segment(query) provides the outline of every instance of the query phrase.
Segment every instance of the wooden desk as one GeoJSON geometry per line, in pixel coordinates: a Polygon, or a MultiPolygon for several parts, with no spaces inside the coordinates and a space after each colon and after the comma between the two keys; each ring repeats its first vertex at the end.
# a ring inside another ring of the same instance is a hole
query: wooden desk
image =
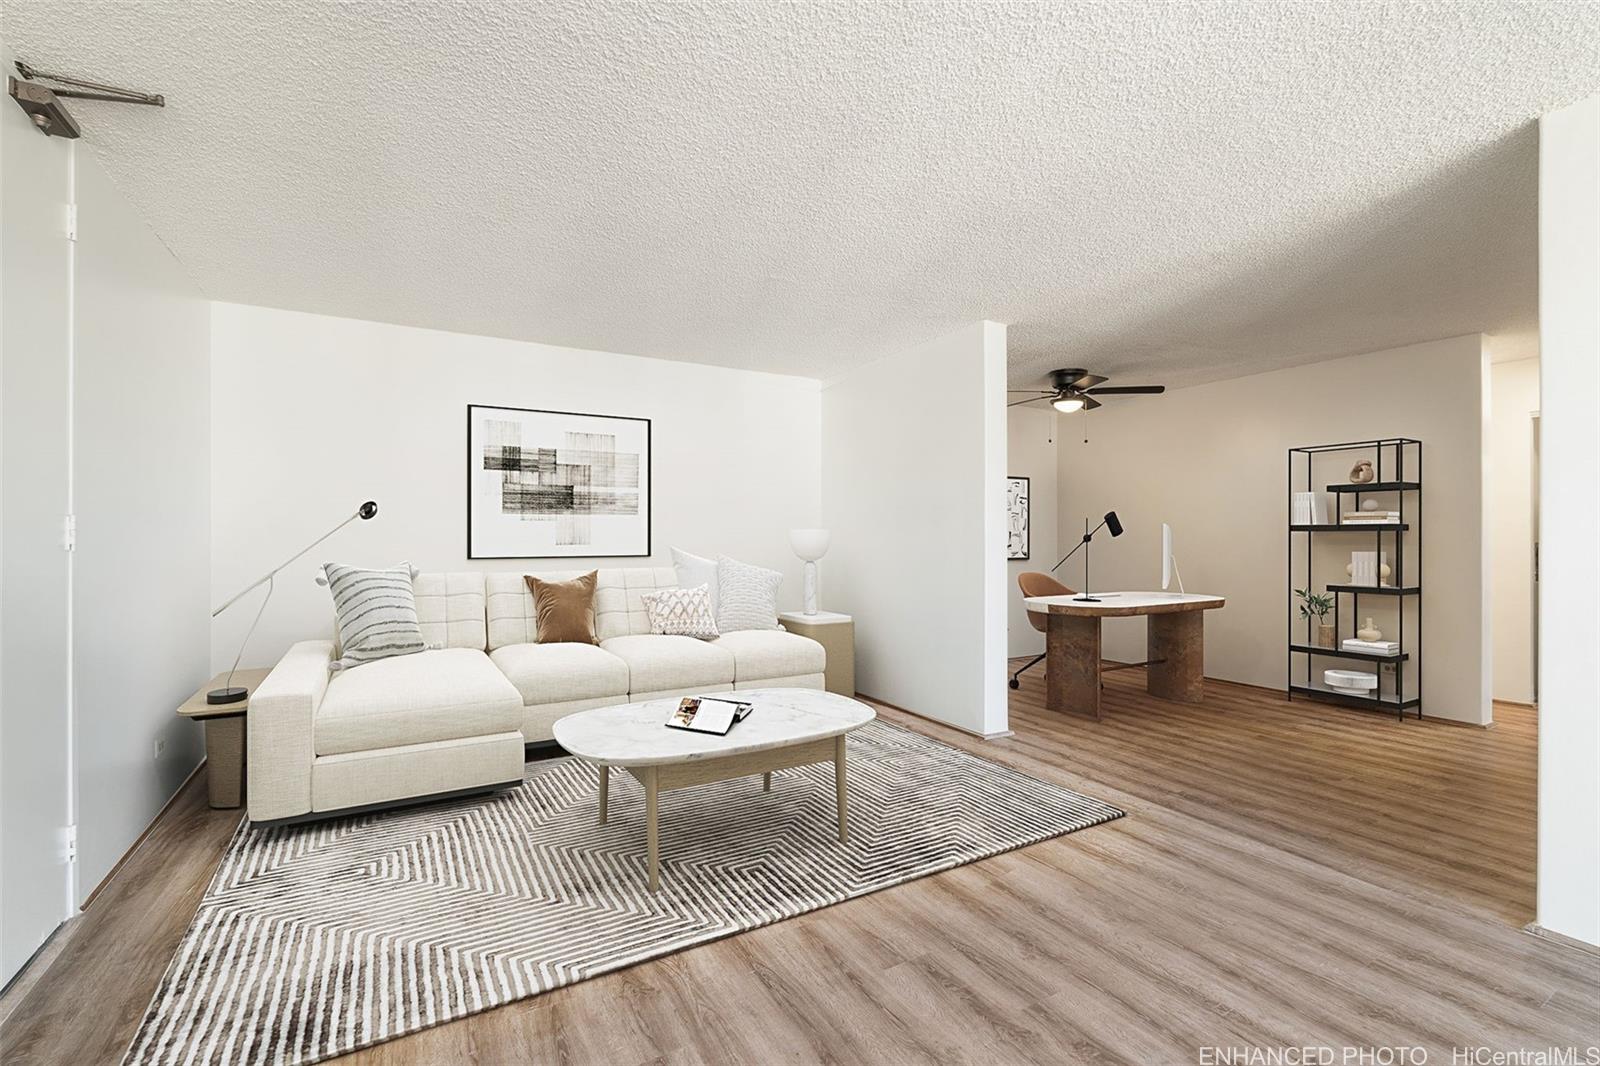
{"type": "Polygon", "coordinates": [[[1224,598],[1195,594],[1148,592],[1096,593],[1101,602],[1083,603],[1070,596],[1026,597],[1027,610],[1048,614],[1047,643],[1047,705],[1054,711],[1085,713],[1101,719],[1102,619],[1109,617],[1148,616],[1147,689],[1154,696],[1186,702],[1203,701],[1203,611],[1224,607],[1224,598]]]}
{"type": "MultiPolygon", "coordinates": [[[[204,722],[209,804],[212,808],[237,808],[243,805],[245,791],[246,718],[250,699],[228,704],[212,705],[206,703],[206,692],[224,686],[229,675],[224,671],[206,683],[178,708],[178,715],[204,722]]],[[[247,687],[251,695],[270,672],[269,668],[239,670],[233,674],[233,685],[247,687]]]]}

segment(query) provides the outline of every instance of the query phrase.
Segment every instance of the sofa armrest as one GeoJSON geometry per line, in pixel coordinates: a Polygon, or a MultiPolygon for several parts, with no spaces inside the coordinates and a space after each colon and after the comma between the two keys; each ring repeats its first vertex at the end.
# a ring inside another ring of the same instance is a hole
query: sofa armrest
{"type": "Polygon", "coordinates": [[[332,641],[306,641],[293,645],[251,696],[247,719],[247,785],[249,818],[254,822],[292,817],[310,812],[314,724],[316,714],[328,686],[333,649],[332,641]]]}

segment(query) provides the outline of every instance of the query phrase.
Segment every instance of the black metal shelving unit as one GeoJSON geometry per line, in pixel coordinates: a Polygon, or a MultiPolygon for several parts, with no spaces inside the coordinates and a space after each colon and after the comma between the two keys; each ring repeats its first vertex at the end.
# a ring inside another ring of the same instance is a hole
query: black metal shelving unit
{"type": "Polygon", "coordinates": [[[1287,697],[1302,696],[1339,705],[1394,713],[1401,721],[1412,708],[1422,718],[1422,441],[1410,438],[1394,438],[1300,447],[1288,449],[1288,497],[1292,519],[1295,491],[1332,493],[1336,510],[1329,523],[1288,524],[1287,576],[1288,580],[1287,697]],[[1334,649],[1314,645],[1311,619],[1305,619],[1302,639],[1296,639],[1295,572],[1297,543],[1303,545],[1306,588],[1315,589],[1316,539],[1321,534],[1334,534],[1345,540],[1371,535],[1381,561],[1387,536],[1392,547],[1392,586],[1369,586],[1327,581],[1323,587],[1334,596],[1334,649]],[[1360,624],[1360,601],[1363,596],[1376,596],[1392,605],[1400,652],[1390,655],[1342,649],[1345,627],[1340,624],[1344,600],[1349,597],[1350,636],[1360,624]],[[1377,688],[1368,693],[1338,690],[1315,682],[1318,658],[1372,663],[1378,678],[1377,688]],[[1391,495],[1400,518],[1393,522],[1343,522],[1346,499],[1353,499],[1352,509],[1359,510],[1363,496],[1391,495]],[[1348,465],[1362,458],[1372,459],[1376,480],[1359,484],[1346,481],[1348,465]],[[1296,665],[1303,665],[1303,683],[1296,683],[1296,665]],[[1386,686],[1385,665],[1393,665],[1393,677],[1386,686]],[[1414,554],[1408,565],[1407,549],[1414,546],[1414,554]]]}

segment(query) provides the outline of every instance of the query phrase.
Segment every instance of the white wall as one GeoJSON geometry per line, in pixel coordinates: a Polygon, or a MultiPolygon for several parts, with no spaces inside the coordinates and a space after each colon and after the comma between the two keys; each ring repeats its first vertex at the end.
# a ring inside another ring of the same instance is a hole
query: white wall
{"type": "Polygon", "coordinates": [[[174,717],[174,708],[207,677],[208,521],[208,309],[196,287],[110,184],[87,143],[44,137],[15,106],[0,108],[0,299],[3,543],[0,613],[0,982],[9,977],[112,868],[198,763],[203,745],[197,728],[174,717]],[[77,825],[77,866],[66,864],[59,833],[77,825]],[[65,551],[62,526],[69,511],[77,518],[77,550],[65,551]],[[77,241],[68,241],[68,203],[78,209],[77,241]]]}
{"type": "Polygon", "coordinates": [[[868,365],[829,386],[822,393],[823,521],[834,533],[828,561],[828,607],[855,615],[858,691],[975,733],[989,736],[1006,731],[1005,647],[1006,619],[1004,488],[1006,439],[1004,326],[985,321],[868,365]]]}
{"type": "Polygon", "coordinates": [[[1539,361],[1533,359],[1493,364],[1490,369],[1492,401],[1490,464],[1486,480],[1491,548],[1492,628],[1493,665],[1492,690],[1495,699],[1524,703],[1533,702],[1534,621],[1533,584],[1534,549],[1533,416],[1539,411],[1539,361]]]}
{"type": "MultiPolygon", "coordinates": [[[[376,520],[352,525],[279,576],[274,598],[247,652],[245,664],[269,665],[295,640],[328,635],[332,626],[328,595],[312,578],[325,559],[386,566],[404,559],[425,570],[568,570],[582,567],[668,565],[672,545],[711,557],[721,553],[785,572],[780,608],[800,606],[800,563],[788,550],[788,529],[818,525],[820,384],[812,380],[222,303],[212,309],[212,601],[222,601],[320,535],[370,497],[380,504],[376,520]],[[471,560],[466,559],[466,407],[470,403],[615,414],[653,419],[653,559],[471,560]]],[[[229,665],[258,602],[252,595],[212,624],[212,659],[218,670],[229,665]]],[[[825,601],[838,582],[825,581],[825,601]]]]}
{"type": "MultiPolygon", "coordinates": [[[[68,627],[68,557],[61,546],[61,522],[68,505],[67,243],[64,229],[69,147],[66,142],[41,136],[14,102],[0,108],[0,384],[0,511],[3,515],[0,564],[0,984],[9,978],[68,914],[71,898],[70,871],[60,856],[56,833],[69,822],[68,627]]],[[[0,51],[7,72],[13,57],[0,51]]]]}
{"type": "MultiPolygon", "coordinates": [[[[1045,650],[1045,636],[1029,623],[1017,582],[1017,575],[1026,571],[1048,571],[1060,556],[1057,547],[1057,497],[1058,479],[1055,411],[1047,407],[1040,409],[1018,407],[1008,410],[1007,476],[1030,477],[1031,505],[1031,559],[1007,562],[1007,606],[1008,655],[1012,657],[1037,655],[1045,650]]],[[[1042,662],[1035,670],[1043,670],[1042,662]]]]}
{"type": "MultiPolygon", "coordinates": [[[[1228,606],[1206,614],[1206,675],[1279,689],[1285,685],[1287,520],[1286,450],[1295,446],[1407,435],[1424,441],[1424,714],[1478,724],[1490,721],[1485,539],[1482,535],[1485,366],[1481,337],[1470,335],[1176,390],[1159,397],[1114,398],[1088,418],[1089,443],[1060,427],[1060,530],[1078,530],[1084,518],[1115,509],[1128,532],[1114,541],[1102,533],[1093,544],[1093,586],[1102,590],[1159,588],[1161,522],[1171,522],[1186,591],[1224,595],[1228,606]]],[[[1138,662],[1145,654],[1145,622],[1140,618],[1107,621],[1104,647],[1109,658],[1138,662]]],[[[1372,546],[1366,536],[1321,534],[1317,574],[1332,574],[1336,556],[1372,546]]],[[[1381,628],[1394,632],[1384,609],[1367,597],[1360,613],[1377,616],[1381,628]]],[[[1318,473],[1317,485],[1343,479],[1348,464],[1318,473]]],[[[1071,586],[1082,581],[1077,557],[1059,575],[1071,586]]]]}
{"type": "Polygon", "coordinates": [[[1596,549],[1600,541],[1600,514],[1595,487],[1600,484],[1600,277],[1600,96],[1544,116],[1540,124],[1541,537],[1539,770],[1538,921],[1546,930],[1600,945],[1600,653],[1600,577],[1596,549]]]}
{"type": "Polygon", "coordinates": [[[79,824],[79,895],[87,895],[129,847],[204,756],[201,729],[176,717],[173,710],[209,677],[209,305],[175,259],[121,198],[87,147],[79,146],[75,171],[79,221],[76,301],[75,482],[78,546],[73,559],[74,666],[79,824]]]}

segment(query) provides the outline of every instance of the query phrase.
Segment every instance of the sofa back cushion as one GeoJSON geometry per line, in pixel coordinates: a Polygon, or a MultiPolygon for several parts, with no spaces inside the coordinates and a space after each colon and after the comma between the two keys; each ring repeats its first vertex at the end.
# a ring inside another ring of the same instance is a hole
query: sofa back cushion
{"type": "Polygon", "coordinates": [[[485,575],[481,572],[457,572],[452,573],[418,573],[413,580],[418,618],[424,641],[429,647],[487,649],[485,575]]]}
{"type": "MultiPolygon", "coordinates": [[[[672,567],[600,568],[597,572],[595,602],[597,638],[602,641],[618,636],[650,634],[651,630],[642,596],[647,592],[677,586],[676,575],[672,567]]],[[[521,572],[492,572],[485,575],[488,647],[491,651],[508,645],[538,642],[537,614],[534,600],[521,572]]],[[[543,581],[563,581],[578,577],[587,571],[550,571],[536,574],[543,581]]]]}

